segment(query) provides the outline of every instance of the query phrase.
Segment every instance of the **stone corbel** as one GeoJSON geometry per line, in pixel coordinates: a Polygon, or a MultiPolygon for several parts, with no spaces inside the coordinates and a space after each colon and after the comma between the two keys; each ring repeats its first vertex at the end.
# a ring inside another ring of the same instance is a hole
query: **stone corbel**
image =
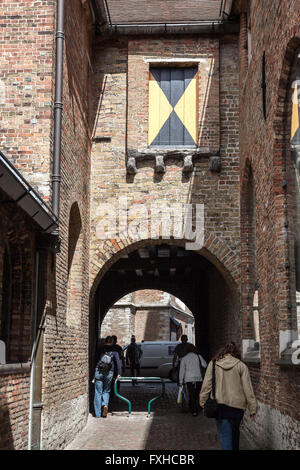
{"type": "Polygon", "coordinates": [[[156,156],[155,157],[155,169],[156,173],[160,173],[161,174],[166,172],[166,167],[164,161],[164,156],[162,155],[158,155],[156,156]]]}
{"type": "Polygon", "coordinates": [[[127,171],[129,174],[133,174],[133,175],[137,173],[136,161],[135,157],[129,156],[127,162],[127,171]]]}
{"type": "Polygon", "coordinates": [[[183,164],[183,171],[184,173],[188,173],[192,172],[194,167],[193,162],[192,155],[188,155],[184,157],[183,164]]]}
{"type": "Polygon", "coordinates": [[[218,156],[211,156],[209,159],[209,170],[213,172],[220,172],[221,170],[221,158],[218,156]]]}
{"type": "Polygon", "coordinates": [[[192,173],[194,169],[194,162],[200,159],[208,159],[208,167],[211,172],[221,172],[221,159],[219,155],[219,151],[217,150],[210,151],[210,149],[206,147],[199,147],[197,148],[155,148],[133,149],[127,149],[127,173],[134,175],[137,173],[137,163],[141,161],[150,161],[155,162],[155,173],[160,174],[166,173],[166,159],[181,160],[182,164],[182,172],[185,174],[192,173]]]}

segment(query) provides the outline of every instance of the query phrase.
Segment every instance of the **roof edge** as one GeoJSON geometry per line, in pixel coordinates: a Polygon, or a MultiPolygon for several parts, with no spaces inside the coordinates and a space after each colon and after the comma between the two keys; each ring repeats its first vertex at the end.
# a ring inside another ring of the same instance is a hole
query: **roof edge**
{"type": "Polygon", "coordinates": [[[0,152],[0,187],[22,210],[26,212],[33,221],[37,223],[42,231],[49,234],[57,230],[59,223],[58,219],[38,193],[25,179],[21,174],[9,160],[1,150],[0,152]]]}

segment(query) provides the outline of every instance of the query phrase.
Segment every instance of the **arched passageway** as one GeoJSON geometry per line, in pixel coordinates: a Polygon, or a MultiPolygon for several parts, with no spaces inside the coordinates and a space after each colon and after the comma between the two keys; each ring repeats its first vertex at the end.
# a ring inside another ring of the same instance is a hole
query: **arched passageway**
{"type": "Polygon", "coordinates": [[[132,250],[118,256],[115,262],[110,263],[110,268],[103,267],[104,273],[96,289],[92,304],[90,323],[90,372],[93,373],[95,353],[99,336],[99,327],[111,307],[122,297],[132,292],[142,289],[155,289],[167,292],[179,298],[193,313],[195,320],[195,343],[203,355],[209,360],[212,355],[221,344],[228,340],[235,340],[241,347],[241,325],[239,311],[239,298],[236,286],[225,266],[222,273],[219,264],[214,265],[203,249],[199,252],[188,250],[182,246],[164,243],[153,244],[153,239],[150,243],[131,247],[132,250]]]}
{"type": "Polygon", "coordinates": [[[154,289],[147,289],[135,291],[119,299],[107,313],[99,326],[99,335],[102,339],[113,334],[117,336],[118,344],[122,347],[126,347],[130,342],[133,334],[137,342],[154,341],[179,341],[184,333],[188,337],[188,342],[195,343],[194,324],[194,318],[193,314],[181,300],[167,292],[154,289]]]}

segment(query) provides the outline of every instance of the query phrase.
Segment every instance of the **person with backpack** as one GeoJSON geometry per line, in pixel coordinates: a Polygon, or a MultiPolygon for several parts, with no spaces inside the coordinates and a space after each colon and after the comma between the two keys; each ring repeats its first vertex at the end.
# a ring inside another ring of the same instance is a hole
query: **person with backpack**
{"type": "Polygon", "coordinates": [[[112,337],[108,336],[105,340],[104,345],[100,348],[96,364],[95,373],[95,386],[94,405],[95,415],[98,419],[101,415],[105,419],[107,415],[112,381],[115,369],[117,369],[117,375],[121,376],[121,362],[118,353],[114,350],[112,337]]]}
{"type": "Polygon", "coordinates": [[[210,362],[207,369],[200,394],[200,406],[204,408],[209,397],[212,401],[216,401],[216,409],[213,414],[216,419],[218,432],[220,438],[222,450],[239,450],[239,441],[240,433],[239,429],[246,409],[248,408],[251,419],[254,420],[257,412],[258,406],[256,398],[253,391],[251,380],[248,368],[241,360],[240,352],[234,342],[227,342],[218,352],[210,362]],[[211,392],[214,388],[214,393],[211,392]]]}
{"type": "Polygon", "coordinates": [[[199,412],[199,396],[204,376],[204,370],[207,366],[206,362],[203,358],[198,352],[196,347],[192,343],[187,343],[185,349],[185,356],[181,360],[180,364],[179,377],[179,386],[181,387],[185,383],[187,387],[189,396],[189,406],[193,416],[197,416],[199,412]]]}
{"type": "MultiPolygon", "coordinates": [[[[134,335],[132,335],[131,339],[131,343],[128,347],[126,351],[126,365],[129,362],[131,372],[131,376],[134,377],[139,376],[140,372],[140,360],[142,356],[143,352],[141,346],[136,344],[136,340],[134,335]]],[[[137,382],[133,379],[132,383],[133,387],[136,383],[137,382]]]]}

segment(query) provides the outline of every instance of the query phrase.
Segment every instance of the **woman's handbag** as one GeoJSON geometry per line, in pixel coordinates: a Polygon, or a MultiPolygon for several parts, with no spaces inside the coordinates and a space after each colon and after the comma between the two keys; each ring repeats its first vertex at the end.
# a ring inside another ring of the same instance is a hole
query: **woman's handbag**
{"type": "Polygon", "coordinates": [[[203,414],[208,418],[217,418],[218,412],[218,404],[215,397],[215,361],[213,361],[212,374],[212,398],[208,398],[204,406],[203,414]]]}

